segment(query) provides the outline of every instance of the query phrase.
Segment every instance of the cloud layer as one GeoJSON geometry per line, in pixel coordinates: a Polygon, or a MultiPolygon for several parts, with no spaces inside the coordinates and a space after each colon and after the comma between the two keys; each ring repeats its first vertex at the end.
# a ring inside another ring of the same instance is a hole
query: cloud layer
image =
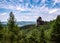
{"type": "Polygon", "coordinates": [[[17,19],[17,21],[23,21],[21,20],[26,21],[36,21],[37,17],[41,16],[43,19],[43,20],[47,21],[45,20],[49,21],[54,19],[58,16],[56,15],[60,15],[60,0],[0,0],[0,20],[3,21],[7,21],[7,20],[9,16],[9,14],[12,10],[14,14],[17,19]]]}

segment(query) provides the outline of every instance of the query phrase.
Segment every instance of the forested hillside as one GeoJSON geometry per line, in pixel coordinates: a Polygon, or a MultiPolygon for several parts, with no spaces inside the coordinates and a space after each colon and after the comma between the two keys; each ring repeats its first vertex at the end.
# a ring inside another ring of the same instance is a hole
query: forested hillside
{"type": "Polygon", "coordinates": [[[37,26],[36,24],[28,25],[21,27],[20,27],[15,23],[17,22],[13,13],[14,12],[10,12],[9,19],[7,20],[8,22],[6,26],[3,25],[1,21],[0,22],[0,43],[60,43],[60,15],[58,15],[56,19],[52,21],[48,22],[45,24],[37,26]]]}

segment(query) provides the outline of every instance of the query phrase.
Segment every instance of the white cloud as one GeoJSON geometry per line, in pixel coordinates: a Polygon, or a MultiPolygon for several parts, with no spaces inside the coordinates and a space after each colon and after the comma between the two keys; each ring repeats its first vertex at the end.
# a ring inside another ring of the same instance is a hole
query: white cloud
{"type": "Polygon", "coordinates": [[[48,20],[49,21],[55,19],[57,15],[58,11],[60,12],[59,9],[50,9],[44,6],[43,7],[37,7],[37,8],[30,9],[31,13],[21,13],[18,11],[18,15],[16,16],[18,18],[18,20],[25,20],[25,21],[31,20],[34,21],[40,16],[43,18],[44,21],[48,20]],[[20,16],[19,16],[20,15],[20,16]],[[19,17],[18,16],[19,16],[19,17]]]}
{"type": "Polygon", "coordinates": [[[2,13],[1,15],[3,16],[7,14],[8,13],[2,13]]]}
{"type": "Polygon", "coordinates": [[[17,5],[16,10],[26,10],[22,8],[18,6],[17,5]]]}
{"type": "Polygon", "coordinates": [[[29,15],[31,16],[27,15],[21,16],[23,15],[19,16],[20,15],[16,16],[15,16],[18,22],[19,21],[36,21],[36,20],[39,16],[34,15],[34,16],[29,15]]]}
{"type": "Polygon", "coordinates": [[[56,12],[60,9],[53,9],[49,11],[49,14],[51,14],[56,12]]]}
{"type": "Polygon", "coordinates": [[[7,21],[8,17],[9,17],[8,13],[3,12],[5,13],[0,13],[0,20],[3,21],[7,21]]]}
{"type": "Polygon", "coordinates": [[[55,2],[60,2],[60,0],[55,0],[55,2]]]}
{"type": "MultiPolygon", "coordinates": [[[[60,12],[59,9],[56,8],[55,10],[54,8],[52,9],[45,7],[45,4],[41,7],[36,7],[32,5],[30,6],[34,8],[28,8],[28,6],[27,8],[28,4],[30,4],[30,3],[26,3],[26,7],[25,6],[23,8],[20,3],[19,5],[18,3],[18,6],[15,2],[16,5],[13,4],[14,2],[11,0],[9,1],[12,1],[13,3],[8,3],[7,1],[7,4],[5,3],[0,4],[0,8],[2,8],[9,9],[14,11],[14,13],[17,13],[15,15],[17,19],[17,21],[26,20],[26,21],[33,20],[31,21],[36,20],[40,15],[43,19],[44,20],[50,20],[54,19],[57,15],[53,15],[55,14],[59,14],[58,13],[60,14],[60,12]],[[32,11],[29,13],[21,13],[21,11],[32,11]],[[17,11],[16,12],[16,10],[17,10],[17,11]]],[[[2,13],[0,16],[0,20],[4,20],[3,21],[7,19],[8,17],[8,15],[5,15],[8,13],[2,13]]],[[[55,4],[57,2],[60,2],[60,0],[55,0],[55,4]]],[[[45,3],[45,1],[46,0],[42,0],[42,3],[45,3]]],[[[22,2],[24,1],[22,0],[18,0],[22,2]]],[[[33,1],[38,2],[38,0],[34,1],[36,0],[33,1]]]]}

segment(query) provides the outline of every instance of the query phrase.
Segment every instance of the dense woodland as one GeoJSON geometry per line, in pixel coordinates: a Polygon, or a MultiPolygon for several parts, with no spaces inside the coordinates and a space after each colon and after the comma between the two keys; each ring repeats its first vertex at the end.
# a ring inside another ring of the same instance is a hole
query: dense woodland
{"type": "Polygon", "coordinates": [[[32,25],[28,25],[21,27],[20,27],[15,23],[17,22],[14,16],[13,12],[10,12],[9,19],[6,21],[8,21],[6,26],[3,25],[1,21],[0,22],[0,43],[60,43],[60,15],[58,15],[56,19],[52,21],[48,22],[45,24],[36,26],[36,24],[32,25]]]}

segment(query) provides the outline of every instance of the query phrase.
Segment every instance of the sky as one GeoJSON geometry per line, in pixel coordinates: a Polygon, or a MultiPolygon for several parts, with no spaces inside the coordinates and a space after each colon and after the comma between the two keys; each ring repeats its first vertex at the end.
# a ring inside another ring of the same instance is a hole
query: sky
{"type": "Polygon", "coordinates": [[[60,0],[0,0],[0,21],[7,21],[9,17],[10,12],[14,12],[12,13],[14,14],[17,21],[36,21],[36,20],[39,16],[43,18],[41,19],[45,21],[50,21],[56,19],[57,16],[60,15],[60,0]]]}

